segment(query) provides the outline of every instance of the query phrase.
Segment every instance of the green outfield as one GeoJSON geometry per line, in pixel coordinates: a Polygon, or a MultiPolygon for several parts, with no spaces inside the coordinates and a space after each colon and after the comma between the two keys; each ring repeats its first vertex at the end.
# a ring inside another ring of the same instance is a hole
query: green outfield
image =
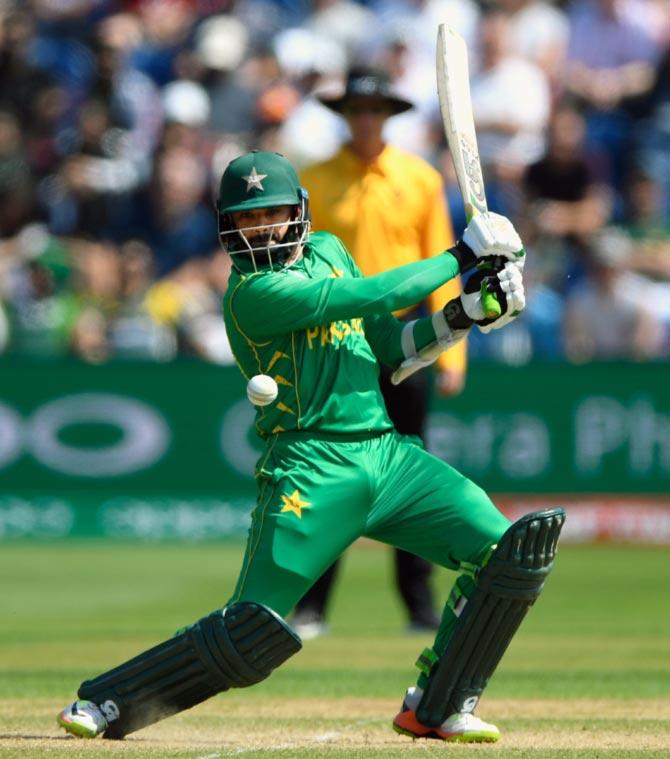
{"type": "MultiPolygon", "coordinates": [[[[667,548],[564,546],[545,593],[529,616],[492,681],[478,713],[501,727],[503,739],[492,746],[455,746],[409,740],[394,734],[389,724],[416,672],[411,664],[428,639],[404,635],[401,610],[392,588],[389,550],[362,542],[349,552],[333,603],[330,636],[307,643],[303,651],[260,686],[219,696],[189,712],[139,732],[120,743],[68,739],[55,726],[55,713],[73,696],[78,682],[169,636],[172,631],[224,602],[232,588],[243,548],[240,544],[143,545],[76,541],[57,544],[0,544],[2,619],[0,626],[0,757],[185,757],[208,759],[231,757],[340,757],[368,759],[407,756],[490,756],[519,759],[670,757],[670,566],[667,548]]],[[[436,579],[443,599],[451,580],[446,572],[436,579]]]]}

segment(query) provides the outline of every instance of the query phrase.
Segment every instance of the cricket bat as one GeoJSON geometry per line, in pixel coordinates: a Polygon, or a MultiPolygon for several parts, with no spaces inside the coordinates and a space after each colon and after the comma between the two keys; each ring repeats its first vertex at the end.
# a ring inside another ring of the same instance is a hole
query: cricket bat
{"type": "MultiPolygon", "coordinates": [[[[467,50],[463,38],[444,23],[438,26],[436,66],[439,104],[448,145],[453,159],[458,183],[468,222],[477,214],[487,211],[484,184],[476,138],[470,93],[467,50]]],[[[443,349],[439,344],[425,349],[417,356],[405,359],[392,375],[391,380],[395,386],[412,374],[434,362],[443,349]]],[[[482,304],[487,318],[495,318],[501,314],[501,308],[494,294],[486,291],[485,286],[482,292],[482,304]]]]}
{"type": "MultiPolygon", "coordinates": [[[[453,161],[468,223],[475,215],[488,211],[481,166],[477,144],[470,92],[467,48],[464,39],[446,24],[440,24],[438,28],[436,62],[438,95],[441,114],[448,145],[453,161]]],[[[487,318],[494,318],[501,315],[500,304],[492,293],[483,293],[483,306],[487,318]]]]}

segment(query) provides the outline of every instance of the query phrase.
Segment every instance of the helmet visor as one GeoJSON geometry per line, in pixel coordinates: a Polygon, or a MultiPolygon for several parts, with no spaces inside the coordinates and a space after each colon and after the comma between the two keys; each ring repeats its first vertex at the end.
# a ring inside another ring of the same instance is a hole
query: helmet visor
{"type": "Polygon", "coordinates": [[[222,246],[230,255],[237,268],[244,271],[252,270],[257,271],[261,268],[277,265],[282,266],[286,264],[305,239],[309,230],[309,223],[304,220],[301,206],[292,206],[289,219],[274,223],[248,224],[237,226],[230,214],[220,215],[219,233],[222,246]]]}

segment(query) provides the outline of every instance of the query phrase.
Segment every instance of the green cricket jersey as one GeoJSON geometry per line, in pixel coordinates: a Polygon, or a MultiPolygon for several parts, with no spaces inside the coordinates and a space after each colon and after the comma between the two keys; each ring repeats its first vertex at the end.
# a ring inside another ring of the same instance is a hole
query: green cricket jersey
{"type": "MultiPolygon", "coordinates": [[[[405,357],[401,345],[401,333],[406,324],[396,319],[391,312],[421,302],[428,294],[459,273],[458,262],[448,253],[365,278],[338,238],[326,232],[311,233],[300,260],[281,270],[266,269],[247,274],[232,270],[224,300],[224,317],[231,346],[237,362],[246,380],[257,374],[271,375],[279,385],[278,400],[257,410],[256,427],[262,438],[280,432],[304,430],[333,434],[377,432],[392,429],[378,385],[378,360],[396,368],[405,357]]],[[[417,351],[436,339],[430,316],[416,321],[413,330],[417,351]]]]}

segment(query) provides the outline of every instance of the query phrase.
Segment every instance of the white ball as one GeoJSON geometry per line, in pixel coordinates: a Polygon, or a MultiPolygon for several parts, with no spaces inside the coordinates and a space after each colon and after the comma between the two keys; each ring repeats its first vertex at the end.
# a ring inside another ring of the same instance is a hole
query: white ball
{"type": "Polygon", "coordinates": [[[247,384],[247,394],[248,398],[253,405],[260,406],[264,406],[268,405],[274,401],[278,394],[278,388],[277,384],[273,378],[267,375],[260,374],[252,377],[247,384]]]}

